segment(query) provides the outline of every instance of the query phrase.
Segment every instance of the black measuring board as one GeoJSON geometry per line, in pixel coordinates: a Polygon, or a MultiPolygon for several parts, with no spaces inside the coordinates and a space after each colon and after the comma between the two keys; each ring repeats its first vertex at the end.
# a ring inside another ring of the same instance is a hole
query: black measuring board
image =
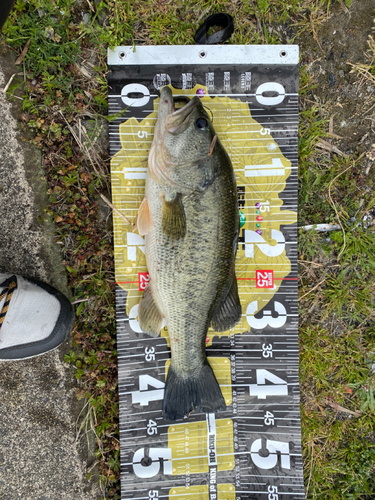
{"type": "Polygon", "coordinates": [[[296,212],[297,208],[298,46],[197,46],[157,46],[119,47],[109,51],[108,60],[111,165],[113,203],[120,213],[133,223],[144,194],[148,152],[152,142],[158,107],[158,89],[169,84],[174,95],[198,95],[212,116],[214,128],[232,161],[236,177],[241,223],[236,269],[242,314],[239,324],[229,331],[221,333],[209,329],[206,341],[206,352],[227,403],[227,410],[213,414],[192,413],[187,419],[169,423],[163,420],[162,407],[165,380],[170,358],[167,327],[163,325],[160,338],[150,338],[141,331],[137,318],[138,304],[149,279],[144,252],[145,240],[115,212],[114,219],[120,419],[121,479],[122,499],[219,500],[285,500],[305,498],[301,447],[298,368],[297,249],[296,212]]]}

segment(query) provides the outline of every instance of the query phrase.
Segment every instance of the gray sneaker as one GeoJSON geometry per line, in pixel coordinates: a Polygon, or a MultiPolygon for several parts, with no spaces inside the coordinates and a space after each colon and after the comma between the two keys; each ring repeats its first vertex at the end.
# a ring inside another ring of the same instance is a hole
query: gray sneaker
{"type": "Polygon", "coordinates": [[[17,275],[5,274],[0,274],[0,360],[16,360],[34,357],[49,351],[59,346],[68,336],[72,329],[74,321],[74,312],[73,307],[68,299],[52,286],[31,278],[25,278],[17,275]]]}

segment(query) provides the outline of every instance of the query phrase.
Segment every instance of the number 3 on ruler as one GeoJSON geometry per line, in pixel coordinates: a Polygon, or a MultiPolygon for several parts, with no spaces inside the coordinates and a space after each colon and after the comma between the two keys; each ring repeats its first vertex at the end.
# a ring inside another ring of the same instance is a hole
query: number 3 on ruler
{"type": "Polygon", "coordinates": [[[247,306],[246,313],[246,318],[248,323],[250,327],[257,329],[263,329],[268,326],[275,328],[280,328],[286,323],[287,319],[287,313],[285,308],[283,304],[277,301],[274,302],[274,308],[278,315],[276,318],[271,316],[271,312],[267,310],[263,310],[263,317],[259,319],[254,317],[254,315],[258,310],[258,301],[253,301],[247,306]]]}

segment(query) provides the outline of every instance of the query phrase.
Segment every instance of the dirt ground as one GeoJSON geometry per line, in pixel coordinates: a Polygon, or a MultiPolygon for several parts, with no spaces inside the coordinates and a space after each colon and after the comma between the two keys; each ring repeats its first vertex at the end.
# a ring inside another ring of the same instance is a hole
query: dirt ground
{"type": "MultiPolygon", "coordinates": [[[[58,349],[38,357],[14,362],[0,361],[0,500],[28,499],[91,500],[98,498],[100,493],[97,483],[87,481],[86,470],[96,460],[92,451],[86,450],[86,443],[78,441],[76,424],[83,406],[75,398],[76,379],[62,357],[70,351],[72,342],[68,340],[58,349]]],[[[0,101],[0,272],[13,273],[36,278],[49,283],[68,296],[69,292],[61,255],[53,237],[54,228],[51,223],[42,223],[40,215],[47,201],[45,181],[43,177],[41,153],[37,147],[29,143],[17,129],[17,119],[21,112],[20,106],[10,105],[1,89],[0,101]]],[[[0,88],[2,89],[16,69],[12,63],[14,55],[7,51],[0,51],[0,88]]],[[[92,436],[90,445],[92,450],[95,446],[92,436]]]]}
{"type": "Polygon", "coordinates": [[[354,69],[354,65],[367,64],[371,62],[369,51],[369,42],[371,34],[375,38],[375,2],[371,0],[354,0],[349,10],[345,7],[343,2],[335,2],[332,7],[330,17],[326,19],[316,19],[316,22],[311,24],[311,29],[315,36],[306,31],[298,41],[301,52],[301,64],[305,65],[312,76],[316,86],[309,94],[310,104],[314,103],[319,106],[322,117],[331,120],[331,131],[335,136],[329,141],[334,145],[344,154],[367,153],[362,180],[365,183],[365,177],[372,172],[367,172],[373,160],[371,152],[375,150],[375,114],[375,77],[371,80],[360,76],[354,69]]]}

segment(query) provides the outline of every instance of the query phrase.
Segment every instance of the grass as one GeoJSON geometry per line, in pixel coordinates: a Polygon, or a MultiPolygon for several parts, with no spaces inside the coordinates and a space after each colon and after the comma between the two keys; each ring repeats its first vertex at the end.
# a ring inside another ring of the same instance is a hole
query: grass
{"type": "MultiPolygon", "coordinates": [[[[194,44],[193,37],[200,23],[211,14],[223,11],[234,15],[236,30],[229,43],[298,43],[305,35],[320,46],[319,27],[328,19],[334,2],[322,0],[237,0],[227,1],[189,0],[182,2],[167,2],[163,0],[109,0],[96,3],[71,0],[17,0],[0,42],[20,55],[30,39],[28,50],[19,65],[19,72],[8,89],[9,99],[22,100],[21,129],[31,131],[34,141],[42,149],[50,200],[45,216],[55,221],[57,242],[61,247],[77,315],[74,331],[74,349],[66,357],[78,379],[77,397],[85,401],[82,429],[94,429],[97,439],[98,475],[106,499],[119,499],[119,464],[118,411],[112,234],[99,193],[108,197],[109,176],[108,153],[95,154],[93,125],[103,125],[107,112],[105,72],[106,46],[141,44],[194,44]],[[88,132],[83,143],[76,140],[82,127],[88,132]]],[[[299,240],[300,339],[301,357],[302,423],[306,489],[309,499],[362,500],[373,498],[375,475],[374,397],[375,377],[372,367],[375,362],[374,300],[375,234],[361,224],[363,216],[374,206],[373,179],[363,175],[365,157],[359,149],[347,155],[328,152],[323,141],[331,140],[329,129],[330,109],[317,103],[314,96],[317,86],[307,66],[301,67],[299,155],[300,159],[299,224],[338,223],[343,230],[327,233],[301,230],[299,240]]],[[[375,44],[370,38],[367,64],[353,65],[353,74],[373,84],[375,44]]],[[[344,4],[350,8],[351,0],[345,0],[344,4]]]]}
{"type": "MultiPolygon", "coordinates": [[[[302,106],[300,136],[300,197],[299,224],[335,223],[343,229],[330,233],[300,232],[299,243],[300,281],[300,375],[302,394],[302,423],[306,488],[310,499],[373,499],[375,474],[374,403],[374,314],[373,307],[375,296],[374,270],[375,260],[375,233],[361,222],[364,215],[374,207],[373,180],[363,176],[364,159],[359,147],[351,156],[335,155],[316,147],[321,138],[329,137],[328,126],[329,116],[310,101],[314,86],[305,92],[302,84],[302,106]]],[[[366,71],[370,74],[373,68],[373,53],[366,71]]],[[[363,66],[354,69],[363,77],[363,66]]]]}

